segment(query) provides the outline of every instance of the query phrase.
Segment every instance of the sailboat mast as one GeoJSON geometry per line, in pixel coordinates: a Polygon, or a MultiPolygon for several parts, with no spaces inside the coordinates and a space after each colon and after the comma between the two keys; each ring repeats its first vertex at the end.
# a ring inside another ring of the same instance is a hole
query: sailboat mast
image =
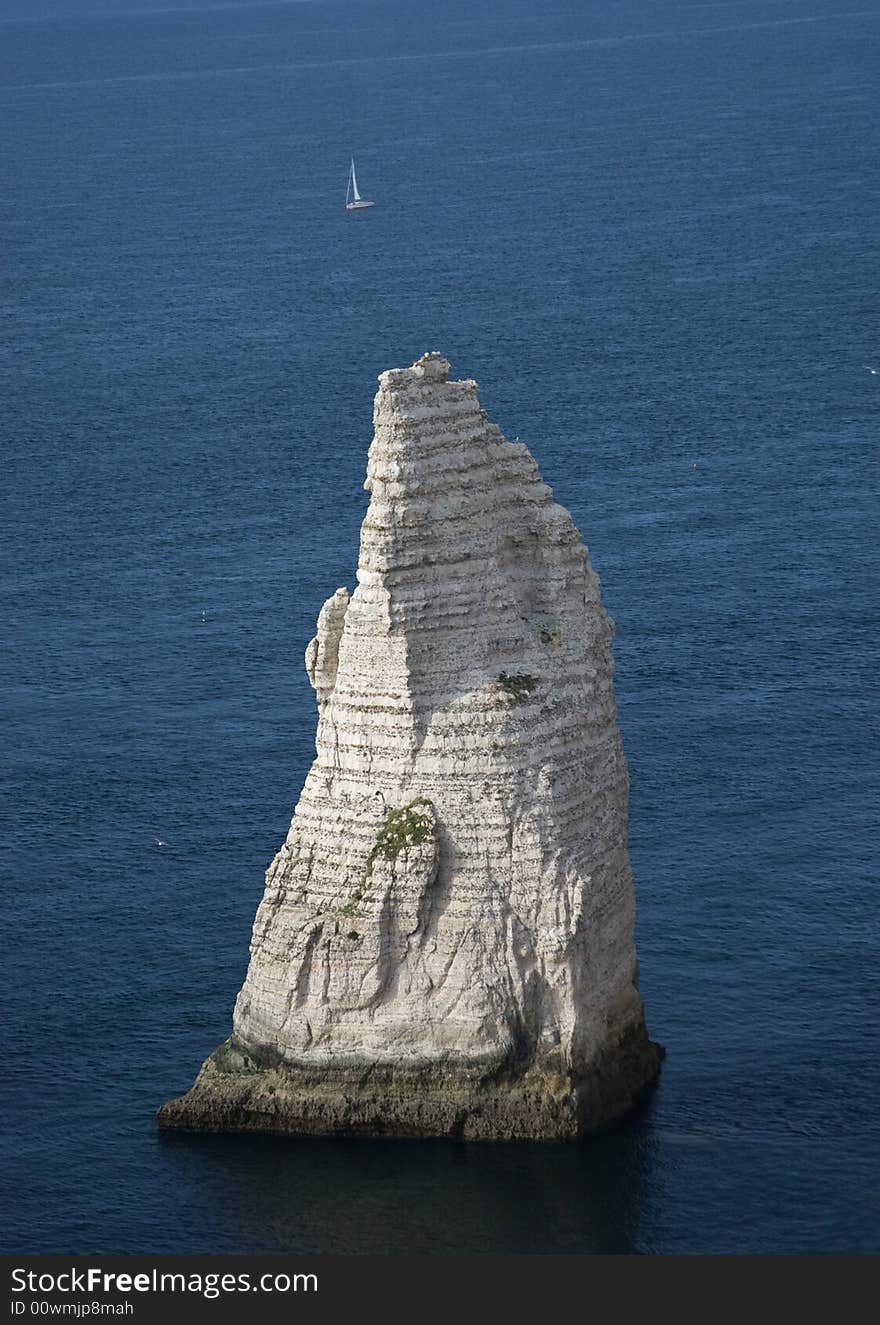
{"type": "Polygon", "coordinates": [[[360,201],[360,195],[358,190],[355,169],[354,159],[352,157],[351,164],[351,185],[352,183],[354,201],[360,201]]]}

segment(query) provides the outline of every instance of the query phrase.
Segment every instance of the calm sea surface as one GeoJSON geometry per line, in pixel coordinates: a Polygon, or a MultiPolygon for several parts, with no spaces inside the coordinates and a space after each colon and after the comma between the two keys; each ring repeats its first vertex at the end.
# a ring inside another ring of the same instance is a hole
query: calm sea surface
{"type": "Polygon", "coordinates": [[[876,798],[877,426],[880,401],[877,239],[880,9],[864,0],[554,0],[175,3],[170,0],[0,0],[3,496],[8,549],[3,571],[4,1011],[0,1117],[7,1132],[2,1250],[57,1252],[482,1251],[798,1252],[880,1250],[880,1082],[876,798]],[[265,866],[282,840],[314,747],[315,706],[301,658],[323,598],[354,577],[375,376],[432,348],[446,353],[508,435],[525,440],[584,534],[615,621],[619,713],[633,779],[631,814],[643,988],[652,1033],[669,1048],[661,1086],[646,1117],[573,1148],[158,1137],[152,1117],[228,1031],[265,866]],[[373,211],[351,218],[342,209],[350,154],[373,211]]]}

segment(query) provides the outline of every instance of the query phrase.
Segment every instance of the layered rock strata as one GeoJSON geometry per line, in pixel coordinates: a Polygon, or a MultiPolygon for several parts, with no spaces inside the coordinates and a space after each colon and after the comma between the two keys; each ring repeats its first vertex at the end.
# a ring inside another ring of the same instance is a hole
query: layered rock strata
{"type": "Polygon", "coordinates": [[[449,381],[447,360],[430,353],[409,368],[381,374],[365,486],[372,496],[362,528],[356,590],[337,589],[321,610],[305,664],[318,701],[317,749],[284,844],[269,869],[253,932],[249,970],[236,1004],[232,1037],[208,1059],[189,1093],[160,1110],[160,1125],[184,1129],[558,1139],[578,1136],[629,1110],[656,1078],[662,1053],[646,1034],[633,938],[634,891],[627,850],[628,775],[616,721],[609,622],[584,545],[569,514],[554,501],[525,445],[508,442],[480,408],[474,381],[449,381]]]}

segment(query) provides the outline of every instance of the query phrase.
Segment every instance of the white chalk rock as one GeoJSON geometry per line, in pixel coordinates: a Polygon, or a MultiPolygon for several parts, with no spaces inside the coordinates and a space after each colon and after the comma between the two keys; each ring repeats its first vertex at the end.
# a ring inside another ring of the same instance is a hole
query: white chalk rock
{"type": "Polygon", "coordinates": [[[365,485],[372,496],[362,528],[356,591],[338,590],[323,606],[305,664],[318,698],[317,752],[256,917],[249,970],[236,1005],[232,1039],[209,1059],[191,1093],[159,1113],[165,1126],[502,1137],[575,1137],[633,1106],[656,1077],[662,1052],[645,1032],[633,936],[634,892],[627,851],[628,776],[617,725],[612,679],[612,631],[583,542],[569,514],[555,502],[525,445],[507,442],[481,410],[474,381],[449,381],[449,362],[431,353],[410,368],[381,374],[365,485]]]}

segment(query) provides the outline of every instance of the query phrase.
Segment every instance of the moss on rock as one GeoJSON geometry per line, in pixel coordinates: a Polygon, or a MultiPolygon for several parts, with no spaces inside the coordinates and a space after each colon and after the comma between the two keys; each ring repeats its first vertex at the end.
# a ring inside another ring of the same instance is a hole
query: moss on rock
{"type": "Polygon", "coordinates": [[[495,684],[516,704],[527,702],[532,692],[538,686],[538,678],[530,674],[522,673],[512,674],[501,672],[498,677],[495,684]]]}
{"type": "Polygon", "coordinates": [[[371,876],[375,861],[380,858],[393,862],[402,851],[412,846],[422,845],[430,836],[434,827],[434,821],[429,802],[424,798],[417,798],[402,808],[389,808],[367,861],[367,879],[371,876]]]}

